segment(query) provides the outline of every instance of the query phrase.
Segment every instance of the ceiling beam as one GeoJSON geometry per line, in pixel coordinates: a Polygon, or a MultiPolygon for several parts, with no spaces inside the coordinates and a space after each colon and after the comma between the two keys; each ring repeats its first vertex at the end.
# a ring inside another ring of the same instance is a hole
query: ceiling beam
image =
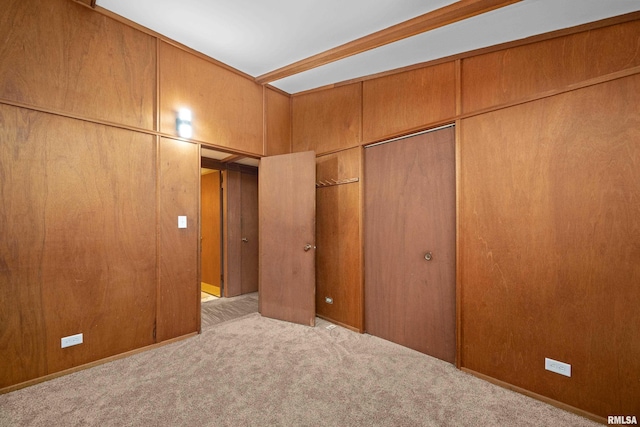
{"type": "Polygon", "coordinates": [[[265,84],[333,62],[431,30],[447,25],[518,2],[523,0],[460,0],[452,4],[435,10],[339,46],[288,65],[257,77],[256,82],[260,84],[265,84]]]}

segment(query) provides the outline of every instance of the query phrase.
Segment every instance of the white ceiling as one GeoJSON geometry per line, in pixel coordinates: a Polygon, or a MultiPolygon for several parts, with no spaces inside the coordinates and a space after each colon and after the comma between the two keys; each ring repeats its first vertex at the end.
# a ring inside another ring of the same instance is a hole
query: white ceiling
{"type": "MultiPolygon", "coordinates": [[[[380,30],[455,2],[450,0],[181,0],[97,0],[98,5],[203,53],[254,77],[258,76],[380,30]]],[[[471,50],[640,10],[640,0],[525,0],[515,4],[415,36],[270,83],[290,94],[338,82],[444,57],[471,50]]]]}

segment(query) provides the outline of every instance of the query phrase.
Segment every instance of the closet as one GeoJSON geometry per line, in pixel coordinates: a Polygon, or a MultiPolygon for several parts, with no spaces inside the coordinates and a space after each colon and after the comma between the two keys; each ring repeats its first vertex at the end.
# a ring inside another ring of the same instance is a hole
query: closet
{"type": "Polygon", "coordinates": [[[455,134],[453,126],[371,146],[365,149],[364,245],[365,263],[365,328],[368,333],[441,359],[454,364],[456,355],[455,302],[455,232],[456,228],[455,157],[455,134]]]}

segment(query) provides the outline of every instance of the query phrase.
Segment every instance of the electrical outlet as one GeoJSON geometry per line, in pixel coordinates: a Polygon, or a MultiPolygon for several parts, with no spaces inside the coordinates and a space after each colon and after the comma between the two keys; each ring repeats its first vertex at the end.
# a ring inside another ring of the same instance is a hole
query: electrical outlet
{"type": "Polygon", "coordinates": [[[61,338],[61,348],[64,348],[80,344],[84,343],[83,342],[83,334],[81,333],[79,334],[78,334],[61,338]]]}
{"type": "Polygon", "coordinates": [[[571,377],[571,365],[566,363],[547,358],[545,358],[545,369],[555,373],[569,377],[571,377]]]}

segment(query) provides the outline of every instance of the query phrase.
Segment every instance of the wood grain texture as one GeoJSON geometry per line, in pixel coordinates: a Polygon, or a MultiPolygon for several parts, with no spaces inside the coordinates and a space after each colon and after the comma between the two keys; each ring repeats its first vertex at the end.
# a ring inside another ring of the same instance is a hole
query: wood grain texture
{"type": "MultiPolygon", "coordinates": [[[[360,225],[360,182],[346,184],[316,189],[316,239],[317,243],[316,258],[316,309],[318,315],[359,331],[364,330],[363,319],[362,256],[360,225]],[[332,304],[326,303],[326,297],[332,298],[332,304]]],[[[316,180],[336,180],[354,178],[360,178],[361,147],[332,154],[316,158],[316,180]]]]}
{"type": "Polygon", "coordinates": [[[453,119],[456,115],[456,74],[454,61],[363,82],[363,143],[386,139],[429,124],[440,123],[448,119],[453,119]]]}
{"type": "Polygon", "coordinates": [[[365,326],[368,333],[400,344],[452,363],[455,363],[456,337],[455,325],[456,287],[455,243],[456,221],[454,128],[440,130],[365,149],[365,253],[365,326]],[[432,252],[433,259],[428,261],[424,259],[426,252],[432,252]]]}
{"type": "Polygon", "coordinates": [[[198,207],[200,171],[200,157],[198,145],[162,137],[160,143],[159,191],[160,207],[159,229],[160,233],[159,246],[160,261],[159,272],[157,320],[157,340],[162,341],[195,332],[199,330],[200,285],[198,276],[199,224],[199,211],[198,207]],[[180,215],[187,216],[187,229],[179,229],[177,220],[180,215]]]}
{"type": "Polygon", "coordinates": [[[35,0],[5,0],[0,11],[0,70],[0,97],[10,100],[40,107],[53,109],[89,118],[113,122],[146,129],[154,129],[155,62],[155,39],[125,25],[95,13],[90,9],[66,0],[52,0],[45,3],[35,0]]]}
{"type": "Polygon", "coordinates": [[[161,102],[160,108],[161,132],[177,137],[176,124],[177,111],[181,108],[188,108],[192,111],[193,139],[240,151],[259,155],[263,155],[263,88],[250,80],[215,64],[164,42],[160,42],[159,58],[161,102]]]}
{"type": "Polygon", "coordinates": [[[521,1],[522,0],[461,0],[400,23],[344,44],[337,47],[301,60],[294,63],[257,77],[256,81],[262,84],[271,82],[324,65],[354,55],[428,31],[447,25],[521,1]]]}
{"type": "Polygon", "coordinates": [[[292,124],[293,152],[312,150],[319,154],[359,146],[361,139],[361,108],[362,88],[361,83],[292,97],[292,124]]]}
{"type": "Polygon", "coordinates": [[[265,157],[260,160],[259,177],[259,304],[261,315],[311,326],[315,326],[315,253],[313,249],[305,251],[305,245],[315,246],[315,152],[304,152],[277,156],[265,157]]]}
{"type": "Polygon", "coordinates": [[[0,388],[152,344],[155,315],[155,143],[150,136],[7,106],[0,106],[0,140],[0,231],[3,237],[0,243],[0,347],[0,388]],[[61,350],[60,338],[78,333],[84,333],[84,344],[61,350]]]}
{"type": "Polygon", "coordinates": [[[637,335],[640,319],[637,303],[640,299],[640,175],[640,75],[636,75],[464,120],[461,129],[460,269],[462,289],[463,367],[600,416],[640,413],[640,357],[640,342],[637,335]],[[571,379],[544,370],[545,356],[573,365],[571,379]]]}
{"type": "Polygon", "coordinates": [[[265,87],[265,104],[266,126],[266,155],[273,155],[286,154],[291,152],[291,97],[271,89],[265,87]]]}
{"type": "Polygon", "coordinates": [[[242,205],[241,178],[241,171],[227,170],[223,174],[224,185],[223,194],[223,219],[224,233],[223,237],[224,245],[224,297],[230,297],[241,295],[242,291],[242,248],[241,209],[242,205]]]}
{"type": "Polygon", "coordinates": [[[242,239],[241,260],[242,264],[241,293],[244,294],[258,291],[258,284],[259,280],[258,269],[259,263],[258,202],[258,175],[245,173],[241,173],[241,231],[242,239]]]}
{"type": "Polygon", "coordinates": [[[360,331],[364,330],[363,319],[362,267],[361,257],[359,211],[359,183],[353,183],[316,189],[317,215],[317,229],[316,236],[318,248],[316,258],[316,312],[325,319],[332,320],[360,331]],[[331,298],[331,303],[327,302],[326,298],[331,298]]]}
{"type": "Polygon", "coordinates": [[[201,176],[201,281],[214,286],[220,287],[220,281],[222,269],[221,246],[221,230],[222,226],[221,209],[220,171],[215,171],[201,176]]]}
{"type": "Polygon", "coordinates": [[[571,84],[640,65],[640,21],[636,20],[612,26],[579,33],[463,59],[462,68],[462,104],[464,114],[526,98],[533,95],[556,89],[561,89],[571,84]]]}

